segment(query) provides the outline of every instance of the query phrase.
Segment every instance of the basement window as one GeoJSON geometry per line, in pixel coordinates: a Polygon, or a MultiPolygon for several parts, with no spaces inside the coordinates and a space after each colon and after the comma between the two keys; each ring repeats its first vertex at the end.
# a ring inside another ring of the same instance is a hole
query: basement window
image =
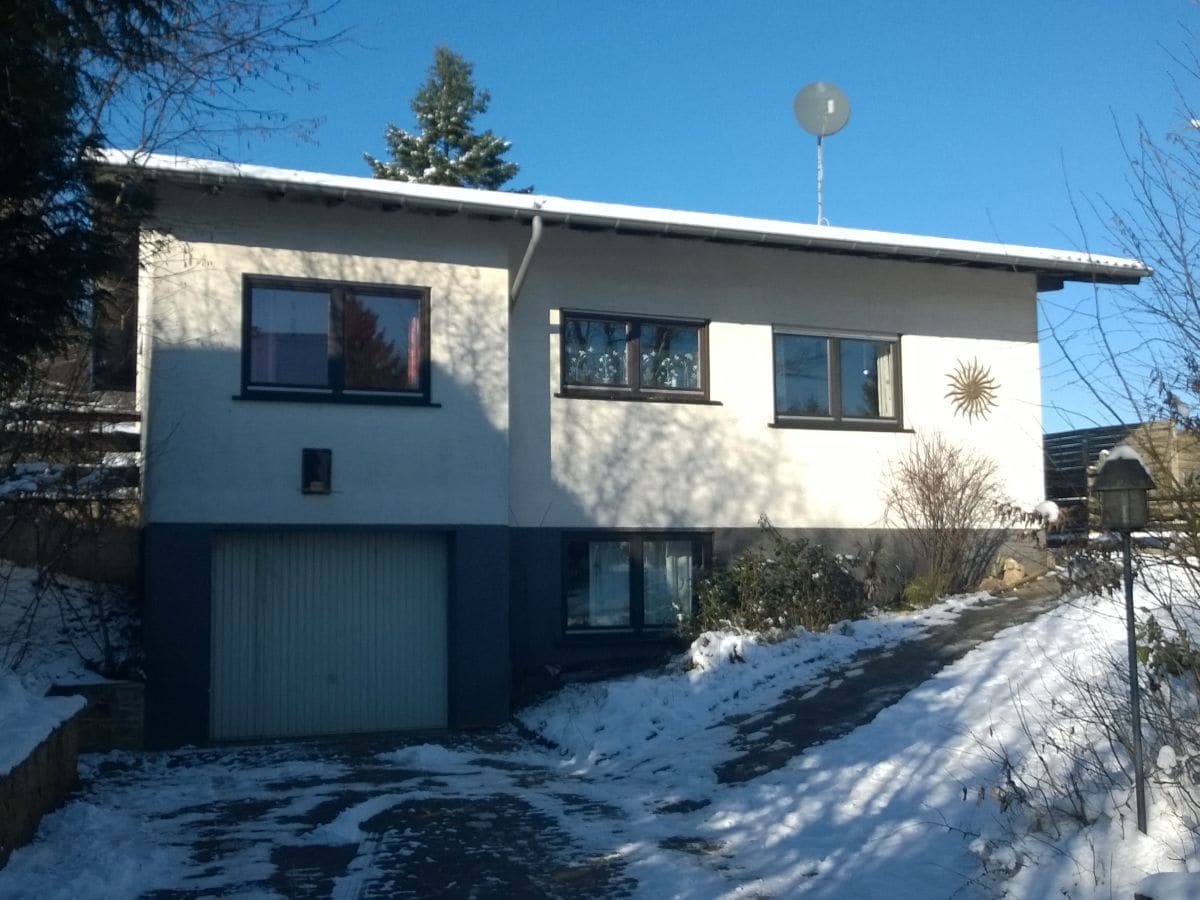
{"type": "Polygon", "coordinates": [[[593,633],[635,634],[672,632],[693,615],[696,580],[711,554],[711,537],[687,533],[607,533],[567,535],[564,540],[564,628],[568,634],[593,633]]]}

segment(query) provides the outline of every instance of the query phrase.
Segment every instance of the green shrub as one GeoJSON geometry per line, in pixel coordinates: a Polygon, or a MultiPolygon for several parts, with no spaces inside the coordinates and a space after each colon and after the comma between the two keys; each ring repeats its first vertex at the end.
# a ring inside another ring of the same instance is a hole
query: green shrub
{"type": "Polygon", "coordinates": [[[865,605],[863,586],[837,557],[821,546],[802,539],[787,539],[764,516],[759,523],[767,538],[767,547],[750,549],[700,583],[698,593],[698,610],[693,622],[694,633],[731,627],[757,631],[800,626],[815,632],[824,630],[834,623],[862,615],[865,605]]]}
{"type": "Polygon", "coordinates": [[[927,607],[940,597],[944,596],[947,592],[949,587],[949,580],[945,575],[937,574],[921,574],[913,577],[905,586],[902,593],[904,605],[913,609],[927,607]]]}

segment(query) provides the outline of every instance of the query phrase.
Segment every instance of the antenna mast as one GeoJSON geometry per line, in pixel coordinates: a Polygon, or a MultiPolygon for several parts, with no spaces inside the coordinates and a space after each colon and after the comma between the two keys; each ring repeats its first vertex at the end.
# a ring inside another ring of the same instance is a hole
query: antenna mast
{"type": "Polygon", "coordinates": [[[850,107],[848,99],[840,89],[831,83],[816,81],[802,88],[795,96],[793,106],[795,118],[804,130],[817,137],[817,224],[828,224],[823,217],[823,138],[841,131],[849,119],[850,107]]]}

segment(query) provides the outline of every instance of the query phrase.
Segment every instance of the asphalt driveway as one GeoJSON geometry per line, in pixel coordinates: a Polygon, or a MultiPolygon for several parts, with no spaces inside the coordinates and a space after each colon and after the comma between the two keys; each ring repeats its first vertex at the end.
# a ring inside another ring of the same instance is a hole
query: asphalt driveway
{"type": "Polygon", "coordinates": [[[125,754],[91,758],[78,799],[85,804],[92,789],[113,796],[143,794],[152,782],[164,801],[160,809],[146,810],[144,826],[154,832],[157,853],[175,860],[163,868],[165,883],[156,884],[154,864],[130,885],[146,898],[254,897],[471,898],[552,897],[579,898],[628,896],[635,884],[616,857],[582,845],[561,827],[561,817],[594,821],[599,834],[622,816],[618,809],[565,791],[561,778],[547,769],[512,761],[522,739],[507,731],[472,740],[438,738],[466,757],[453,767],[416,767],[389,758],[421,744],[421,737],[271,744],[220,750],[187,750],[158,754],[125,754]]]}
{"type": "Polygon", "coordinates": [[[33,846],[19,852],[0,877],[0,895],[43,900],[61,897],[606,898],[640,896],[774,896],[742,862],[713,800],[732,790],[737,815],[752,817],[762,802],[788,797],[787,782],[768,777],[807,750],[850,733],[1002,628],[1034,617],[1055,605],[1054,591],[1033,590],[963,611],[956,621],[892,648],[866,651],[838,670],[797,686],[770,710],[708,732],[719,764],[695,766],[686,746],[639,766],[565,764],[558,754],[509,728],[475,735],[412,735],[85,756],[81,759],[79,788],[65,808],[47,819],[33,846]],[[78,859],[68,859],[77,835],[86,845],[78,859]]]}

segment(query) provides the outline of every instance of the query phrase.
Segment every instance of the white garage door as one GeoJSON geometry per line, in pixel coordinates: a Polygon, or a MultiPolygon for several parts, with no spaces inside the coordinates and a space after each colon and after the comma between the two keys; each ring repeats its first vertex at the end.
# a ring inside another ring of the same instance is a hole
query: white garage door
{"type": "Polygon", "coordinates": [[[265,533],[229,532],[213,536],[210,733],[215,740],[366,732],[446,726],[447,719],[447,550],[444,536],[432,534],[296,532],[265,533]]]}

